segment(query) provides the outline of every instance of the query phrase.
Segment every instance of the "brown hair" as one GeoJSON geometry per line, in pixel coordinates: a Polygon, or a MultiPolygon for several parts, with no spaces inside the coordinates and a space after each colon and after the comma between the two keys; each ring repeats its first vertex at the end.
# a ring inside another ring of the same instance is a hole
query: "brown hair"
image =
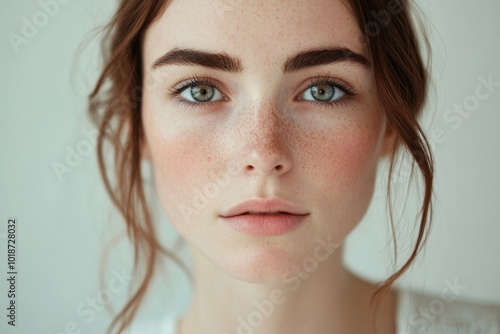
{"type": "MultiPolygon", "coordinates": [[[[141,265],[145,270],[142,281],[127,303],[110,324],[107,332],[123,333],[131,324],[146,293],[153,276],[158,260],[158,254],[163,254],[172,259],[185,270],[185,266],[174,253],[163,248],[156,236],[152,219],[146,200],[141,177],[141,145],[144,135],[141,117],[141,93],[144,86],[142,68],[142,40],[149,25],[160,16],[168,4],[168,0],[122,0],[111,21],[105,26],[102,44],[104,67],[94,89],[89,96],[89,114],[99,129],[97,144],[97,153],[100,171],[107,191],[125,221],[128,235],[134,247],[134,271],[141,265]],[[106,142],[112,146],[112,161],[106,163],[104,146],[106,142]]],[[[388,129],[395,132],[397,138],[392,149],[389,172],[388,195],[389,213],[392,212],[391,201],[391,181],[397,156],[402,146],[413,158],[412,173],[415,162],[420,171],[424,186],[423,198],[420,213],[418,234],[412,253],[403,266],[381,284],[372,298],[372,302],[390,289],[392,285],[412,264],[427,238],[432,214],[433,160],[429,144],[418,122],[428,91],[428,69],[424,64],[410,11],[410,0],[350,0],[351,8],[363,34],[362,38],[368,48],[381,100],[387,116],[388,129]]],[[[391,213],[391,226],[394,234],[393,218],[391,213]]],[[[394,237],[394,250],[397,257],[396,245],[394,237]]]]}

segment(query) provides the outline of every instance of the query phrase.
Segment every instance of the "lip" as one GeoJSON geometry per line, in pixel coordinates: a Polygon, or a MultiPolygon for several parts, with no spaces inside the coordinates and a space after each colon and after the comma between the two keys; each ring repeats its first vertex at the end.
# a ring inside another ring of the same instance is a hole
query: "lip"
{"type": "Polygon", "coordinates": [[[222,217],[223,222],[228,224],[228,226],[239,232],[255,236],[269,236],[286,234],[300,227],[303,222],[309,214],[297,215],[286,213],[282,213],[280,214],[245,214],[228,217],[222,217]]]}
{"type": "Polygon", "coordinates": [[[292,203],[276,198],[272,199],[253,199],[244,201],[232,207],[221,215],[223,222],[228,224],[233,229],[246,234],[260,236],[264,236],[279,235],[287,233],[299,228],[309,213],[292,203]],[[259,213],[261,214],[249,214],[249,212],[259,213]]]}
{"type": "Polygon", "coordinates": [[[225,218],[241,215],[249,212],[276,213],[282,213],[294,215],[305,215],[310,214],[292,203],[276,198],[272,199],[253,199],[244,201],[232,207],[222,214],[221,216],[225,218]]]}

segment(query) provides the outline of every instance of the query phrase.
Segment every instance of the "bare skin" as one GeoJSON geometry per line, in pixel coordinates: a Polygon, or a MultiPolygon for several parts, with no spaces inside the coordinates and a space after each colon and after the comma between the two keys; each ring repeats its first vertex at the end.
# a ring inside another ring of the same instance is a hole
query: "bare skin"
{"type": "MultiPolygon", "coordinates": [[[[255,301],[271,300],[271,291],[276,289],[284,292],[281,304],[275,303],[269,315],[264,315],[264,323],[256,327],[251,326],[254,334],[289,333],[295,334],[304,333],[354,333],[375,334],[374,324],[375,310],[370,304],[370,300],[377,287],[373,284],[359,278],[343,268],[339,263],[340,249],[317,271],[304,279],[300,278],[301,284],[296,290],[292,290],[294,284],[278,285],[246,285],[246,291],[242,291],[241,284],[231,279],[220,284],[214,284],[214,279],[220,279],[218,275],[202,278],[197,274],[194,297],[191,307],[178,323],[178,334],[213,333],[236,333],[242,325],[235,319],[239,316],[248,321],[253,313],[260,311],[255,305],[255,301]],[[258,296],[264,289],[270,293],[258,296]],[[326,268],[326,266],[335,264],[334,267],[326,268]],[[233,287],[239,291],[232,292],[233,287]],[[329,281],[320,282],[325,279],[329,281]]],[[[389,294],[381,300],[376,318],[377,333],[391,334],[396,332],[396,292],[391,290],[389,294]]],[[[197,263],[196,268],[205,268],[197,263]]]]}
{"type": "MultiPolygon", "coordinates": [[[[181,323],[182,334],[236,334],[241,321],[253,316],[252,333],[266,334],[341,333],[373,333],[369,300],[376,287],[357,278],[345,270],[341,262],[341,247],[329,253],[330,246],[317,251],[320,244],[341,244],[363,217],[371,201],[378,163],[387,154],[394,138],[386,129],[386,122],[367,52],[360,40],[361,33],[347,3],[341,0],[322,0],[312,3],[287,0],[232,1],[229,11],[226,1],[173,0],[162,15],[147,30],[143,47],[143,68],[152,83],[144,90],[142,112],[145,135],[143,158],[151,162],[159,200],[169,220],[190,245],[194,268],[195,290],[191,306],[181,323]],[[222,222],[220,215],[226,210],[247,198],[276,198],[291,202],[309,214],[299,229],[282,235],[256,236],[235,231],[222,222]],[[169,58],[174,50],[195,50],[232,57],[235,61],[230,70],[203,66],[192,60],[186,63],[186,53],[169,58]],[[336,50],[339,60],[316,64],[291,70],[298,62],[289,61],[299,53],[325,49],[336,50]],[[269,306],[269,316],[253,314],[261,303],[269,306]],[[309,261],[311,257],[317,260],[313,269],[309,261]],[[355,59],[345,56],[354,53],[359,56],[355,59]],[[274,298],[272,307],[264,301],[274,298]]],[[[379,333],[395,333],[395,297],[393,293],[380,307],[378,325],[379,333]]]]}

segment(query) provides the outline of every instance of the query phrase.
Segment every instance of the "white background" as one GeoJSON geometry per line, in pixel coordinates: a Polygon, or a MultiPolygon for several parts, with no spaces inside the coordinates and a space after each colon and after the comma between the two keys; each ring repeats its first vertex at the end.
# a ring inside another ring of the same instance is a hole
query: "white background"
{"type": "MultiPolygon", "coordinates": [[[[108,295],[118,305],[126,299],[127,281],[116,281],[116,272],[130,273],[131,254],[124,239],[120,238],[105,270],[104,291],[99,287],[98,276],[102,250],[120,231],[119,219],[112,211],[99,178],[94,149],[59,180],[52,167],[54,162],[64,163],[69,149],[86,149],[84,132],[92,129],[85,112],[86,97],[98,71],[96,40],[92,40],[76,59],[77,50],[90,29],[106,21],[114,5],[112,1],[67,1],[16,53],[7,36],[12,32],[20,35],[24,17],[32,21],[41,8],[37,1],[2,1],[0,17],[0,88],[1,132],[0,151],[1,160],[0,185],[0,332],[5,333],[70,333],[73,325],[83,333],[103,333],[110,318],[98,304],[93,312],[88,303],[108,295]],[[6,224],[9,217],[18,218],[18,271],[17,326],[14,330],[6,325],[6,224]]],[[[476,106],[470,105],[465,118],[453,112],[454,105],[472,103],[481,77],[500,83],[500,2],[495,0],[465,1],[419,1],[427,16],[433,51],[433,88],[424,125],[429,133],[441,128],[440,140],[430,139],[436,155],[437,178],[434,228],[425,255],[400,284],[407,287],[429,293],[438,293],[445,287],[444,280],[455,280],[467,287],[460,298],[500,304],[500,178],[498,174],[500,170],[500,86],[476,106]]],[[[346,243],[346,264],[361,276],[374,281],[385,278],[391,253],[384,243],[388,224],[384,214],[384,188],[381,180],[369,213],[346,243]]],[[[157,316],[172,308],[184,308],[189,301],[188,283],[177,268],[168,266],[173,275],[163,276],[154,283],[155,295],[141,312],[144,317],[157,316]],[[166,287],[175,281],[175,289],[166,287]]],[[[411,245],[412,216],[418,211],[417,198],[410,196],[401,226],[402,236],[400,246],[408,249],[411,245]]],[[[161,215],[160,223],[167,247],[173,246],[176,234],[161,215]]],[[[405,184],[405,169],[403,169],[401,187],[405,184]]],[[[406,252],[400,249],[400,258],[405,259],[406,252]]]]}

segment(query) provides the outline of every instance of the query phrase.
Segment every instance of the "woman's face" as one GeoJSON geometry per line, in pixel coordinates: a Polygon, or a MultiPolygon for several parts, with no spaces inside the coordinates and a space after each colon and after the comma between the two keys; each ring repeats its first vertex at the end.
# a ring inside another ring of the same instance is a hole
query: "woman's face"
{"type": "Polygon", "coordinates": [[[314,254],[321,242],[341,243],[363,217],[372,197],[377,163],[389,141],[385,128],[385,116],[378,97],[374,78],[362,40],[360,31],[347,3],[339,0],[320,0],[313,2],[266,0],[253,1],[233,0],[179,0],[171,2],[162,16],[149,27],[143,45],[143,63],[146,81],[142,108],[146,156],[152,163],[156,189],[164,212],[182,236],[212,263],[234,277],[251,282],[278,281],[314,254]],[[308,214],[298,228],[280,235],[257,236],[234,230],[219,216],[236,204],[250,198],[279,198],[293,203],[308,214]],[[200,51],[205,55],[177,52],[184,49],[200,51]],[[235,63],[221,62],[221,55],[230,56],[235,63]],[[312,50],[329,50],[324,52],[306,53],[312,50]],[[198,78],[201,83],[193,83],[193,78],[198,78]],[[340,47],[353,52],[339,51],[340,47]]]}

